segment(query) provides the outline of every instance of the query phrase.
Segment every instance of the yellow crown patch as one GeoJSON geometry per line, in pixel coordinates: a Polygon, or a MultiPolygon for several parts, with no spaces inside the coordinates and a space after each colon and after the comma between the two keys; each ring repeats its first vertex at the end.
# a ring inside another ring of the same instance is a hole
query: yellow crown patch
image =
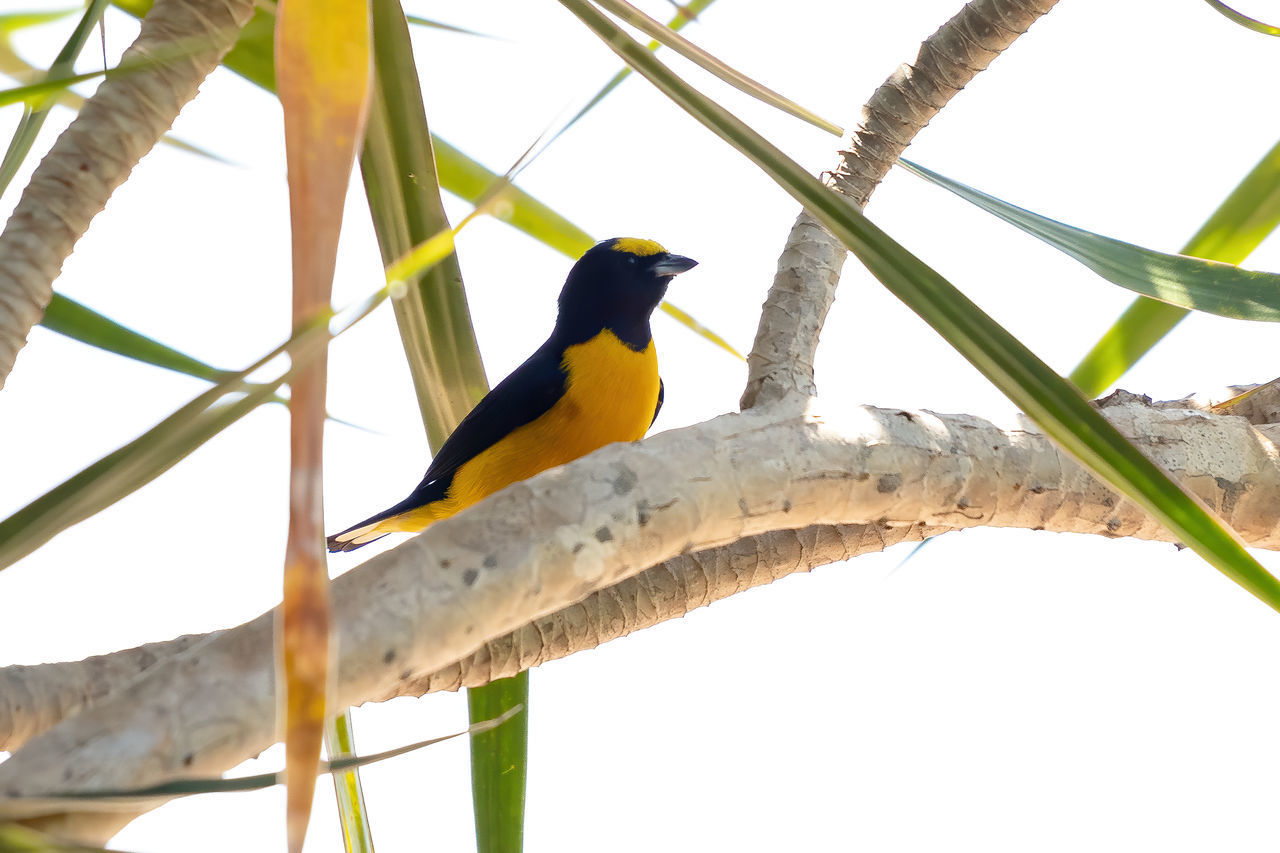
{"type": "Polygon", "coordinates": [[[616,251],[643,257],[666,253],[665,247],[655,241],[637,238],[620,238],[615,240],[611,248],[616,251]]]}

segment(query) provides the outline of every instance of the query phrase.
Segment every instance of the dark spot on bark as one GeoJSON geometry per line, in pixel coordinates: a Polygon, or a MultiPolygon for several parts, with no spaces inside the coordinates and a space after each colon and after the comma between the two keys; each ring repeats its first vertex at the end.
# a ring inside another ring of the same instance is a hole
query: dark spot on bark
{"type": "Polygon", "coordinates": [[[411,670],[407,669],[402,671],[399,677],[399,681],[407,681],[411,679],[413,674],[411,670]]]}
{"type": "Polygon", "coordinates": [[[869,473],[865,472],[860,472],[853,477],[854,481],[859,482],[865,481],[870,477],[869,473]]]}
{"type": "Polygon", "coordinates": [[[90,168],[87,163],[81,163],[78,168],[80,172],[88,172],[90,168]]]}
{"type": "Polygon", "coordinates": [[[484,559],[482,565],[486,568],[494,568],[499,564],[495,555],[487,555],[484,559]]]}
{"type": "Polygon", "coordinates": [[[384,664],[389,664],[395,659],[396,653],[395,649],[393,648],[387,650],[384,654],[383,659],[384,664]]]}
{"type": "Polygon", "coordinates": [[[189,752],[190,753],[185,754],[182,760],[183,767],[189,767],[193,765],[194,759],[194,754],[189,752]]]}
{"type": "Polygon", "coordinates": [[[1106,526],[1109,532],[1113,533],[1119,530],[1121,526],[1121,521],[1117,518],[1113,517],[1107,521],[1106,526]]]}
{"type": "Polygon", "coordinates": [[[749,514],[749,508],[747,503],[744,499],[740,498],[738,501],[738,506],[741,513],[745,516],[749,514]]]}
{"type": "Polygon", "coordinates": [[[639,526],[643,527],[647,525],[651,517],[651,514],[647,503],[643,502],[637,504],[637,519],[639,526]]]}
{"type": "Polygon", "coordinates": [[[902,485],[902,477],[898,474],[887,474],[880,477],[877,484],[877,491],[882,494],[894,492],[902,485]]]}
{"type": "Polygon", "coordinates": [[[624,467],[619,469],[618,474],[612,483],[614,492],[617,496],[624,496],[628,494],[632,491],[638,482],[638,478],[635,473],[628,468],[624,467]]]}
{"type": "Polygon", "coordinates": [[[572,549],[572,553],[575,554],[580,553],[585,546],[585,543],[576,543],[572,549]]]}
{"type": "Polygon", "coordinates": [[[792,508],[792,502],[788,499],[784,499],[782,505],[782,511],[785,513],[789,513],[792,508]]]}
{"type": "Polygon", "coordinates": [[[1229,514],[1233,512],[1239,499],[1249,488],[1245,485],[1231,480],[1227,478],[1215,477],[1215,482],[1223,492],[1220,511],[1225,514],[1229,514]]]}
{"type": "Polygon", "coordinates": [[[963,510],[969,508],[970,505],[966,497],[962,497],[956,501],[956,505],[958,509],[963,510]]]}
{"type": "Polygon", "coordinates": [[[465,585],[469,587],[473,586],[476,582],[479,575],[479,570],[472,568],[464,570],[462,577],[465,585]]]}
{"type": "Polygon", "coordinates": [[[451,566],[451,561],[447,559],[443,559],[438,563],[442,569],[449,569],[451,566]]]}
{"type": "Polygon", "coordinates": [[[1045,487],[1038,485],[1031,487],[1028,491],[1033,494],[1039,495],[1044,493],[1048,490],[1045,487]]]}
{"type": "Polygon", "coordinates": [[[914,422],[915,418],[910,412],[904,411],[898,411],[896,414],[909,422],[914,422]]]}
{"type": "Polygon", "coordinates": [[[1118,500],[1115,495],[1107,494],[1102,498],[1101,503],[1105,508],[1114,508],[1118,500]]]}
{"type": "Polygon", "coordinates": [[[602,526],[595,531],[594,535],[598,542],[603,543],[613,540],[613,536],[610,530],[607,526],[602,526]]]}

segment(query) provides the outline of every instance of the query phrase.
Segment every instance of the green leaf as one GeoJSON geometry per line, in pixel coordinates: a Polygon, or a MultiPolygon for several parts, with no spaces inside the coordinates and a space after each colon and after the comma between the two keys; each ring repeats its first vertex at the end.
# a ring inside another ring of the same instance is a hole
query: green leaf
{"type": "Polygon", "coordinates": [[[296,331],[287,341],[244,370],[229,375],[134,440],[97,461],[0,522],[0,569],[6,568],[44,544],[59,533],[107,507],[159,476],[209,439],[264,402],[270,401],[279,387],[286,382],[331,339],[371,313],[390,291],[385,287],[354,308],[345,312],[335,332],[329,329],[331,315],[321,317],[296,331]],[[268,382],[248,383],[247,377],[287,352],[290,366],[268,382]]]}
{"type": "MultiPolygon", "coordinates": [[[[219,382],[233,375],[234,371],[209,365],[120,324],[84,305],[54,292],[40,325],[52,331],[93,347],[147,364],[212,382],[219,382]]],[[[363,430],[367,428],[328,414],[329,419],[337,423],[363,430]]],[[[278,394],[272,394],[269,402],[287,405],[288,399],[278,394]]]]}
{"type": "Polygon", "coordinates": [[[760,101],[836,136],[843,135],[843,128],[819,116],[780,94],[743,74],[643,13],[625,0],[597,0],[600,6],[738,90],[760,101]]]}
{"type": "MultiPolygon", "coordinates": [[[[345,850],[355,853],[371,853],[374,849],[359,772],[356,767],[332,773],[344,841],[345,850]]],[[[326,722],[325,730],[325,746],[330,759],[344,759],[354,757],[356,750],[354,740],[353,725],[348,711],[326,722]]]]}
{"type": "MultiPolygon", "coordinates": [[[[406,21],[396,0],[375,0],[373,7],[375,68],[375,86],[361,159],[361,170],[383,262],[388,268],[417,246],[450,229],[439,194],[434,158],[406,21]]],[[[488,390],[455,253],[443,263],[413,280],[393,304],[431,447],[438,448],[456,425],[488,390]]]]}
{"type": "Polygon", "coordinates": [[[495,36],[422,17],[413,15],[406,15],[407,23],[418,26],[459,34],[494,40],[495,36]]]}
{"type": "Polygon", "coordinates": [[[1070,226],[1008,203],[904,159],[899,159],[899,163],[909,171],[947,190],[1045,242],[1079,261],[1105,279],[1124,288],[1181,308],[1201,311],[1235,319],[1280,322],[1280,275],[1247,270],[1231,264],[1187,256],[1158,252],[1070,226]]]}
{"type": "MultiPolygon", "coordinates": [[[[1278,142],[1227,197],[1182,250],[1183,254],[1231,263],[1241,263],[1280,223],[1280,146],[1278,142]]],[[[1141,297],[1134,301],[1070,374],[1070,379],[1089,397],[1098,396],[1180,322],[1188,312],[1184,309],[1141,297]]]]}
{"type": "MultiPolygon", "coordinates": [[[[82,7],[77,6],[64,9],[47,11],[28,11],[0,14],[0,36],[7,40],[10,35],[17,31],[31,27],[54,22],[77,12],[82,7]]],[[[8,70],[0,67],[0,70],[8,70]]]]}
{"type": "MultiPolygon", "coordinates": [[[[54,95],[45,95],[28,103],[3,158],[0,162],[0,193],[3,193],[27,156],[56,99],[54,95]]],[[[109,0],[90,0],[79,23],[49,68],[46,78],[63,75],[71,71],[93,28],[100,20],[109,0]]]]}
{"type": "Polygon", "coordinates": [[[1248,29],[1261,34],[1273,36],[1280,36],[1280,27],[1273,26],[1243,14],[1217,0],[1205,0],[1211,7],[1230,20],[1248,29]]]}
{"type": "MultiPolygon", "coordinates": [[[[116,802],[105,807],[117,811],[120,801],[136,801],[143,806],[148,799],[171,798],[201,794],[254,791],[285,783],[284,770],[251,776],[227,778],[192,778],[176,779],[140,788],[79,790],[0,799],[0,819],[20,819],[52,811],[64,811],[69,800],[88,806],[97,801],[116,802]]],[[[318,775],[340,773],[397,757],[462,736],[481,734],[504,725],[522,711],[523,707],[515,707],[498,717],[479,722],[462,731],[413,743],[370,755],[339,758],[320,763],[318,775]]]]}
{"type": "Polygon", "coordinates": [[[209,381],[218,382],[228,378],[234,372],[212,366],[124,326],[72,299],[55,293],[46,309],[42,325],[52,331],[91,346],[148,364],[209,381]]]}
{"type": "Polygon", "coordinates": [[[675,102],[763,170],[835,234],[886,287],[928,323],[1063,447],[1105,482],[1149,512],[1176,537],[1241,586],[1275,609],[1280,611],[1280,582],[1252,559],[1237,536],[1222,525],[1201,504],[1136,449],[1071,386],[941,276],[881,231],[846,199],[834,193],[743,122],[681,80],[585,0],[559,0],[607,44],[675,102]]]}
{"type": "MultiPolygon", "coordinates": [[[[631,74],[631,67],[624,65],[588,102],[567,122],[558,131],[547,143],[548,146],[588,113],[631,74]]],[[[689,4],[677,5],[676,15],[668,22],[667,27],[673,31],[678,31],[708,8],[714,0],[693,0],[689,4]]],[[[648,49],[655,52],[661,45],[657,40],[649,42],[648,49]]]]}
{"type": "MultiPolygon", "coordinates": [[[[471,740],[472,785],[478,853],[516,853],[522,849],[526,784],[527,780],[528,716],[526,712],[513,724],[495,728],[481,734],[473,734],[471,740]]],[[[470,720],[474,722],[512,713],[516,709],[529,707],[529,672],[525,671],[515,676],[498,680],[482,687],[467,689],[470,720]]]]}

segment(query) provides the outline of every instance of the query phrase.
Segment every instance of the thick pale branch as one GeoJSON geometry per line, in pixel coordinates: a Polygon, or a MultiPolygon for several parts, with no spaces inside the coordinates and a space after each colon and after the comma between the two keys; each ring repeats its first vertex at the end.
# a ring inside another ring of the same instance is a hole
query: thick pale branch
{"type": "MultiPolygon", "coordinates": [[[[862,207],[904,149],[950,99],[1054,5],[1057,0],[974,0],[923,42],[915,62],[903,65],[879,87],[864,107],[859,122],[848,137],[826,182],[862,207]]],[[[813,366],[820,330],[830,307],[847,253],[845,247],[805,211],[801,211],[782,251],[771,290],[763,306],[755,342],[748,358],[749,376],[741,403],[743,409],[784,398],[793,400],[797,406],[816,394],[813,366]]]]}
{"type": "MultiPolygon", "coordinates": [[[[659,435],[636,445],[617,445],[508,489],[335,580],[340,657],[337,702],[346,705],[423,689],[425,677],[477,652],[487,640],[507,634],[659,562],[777,530],[848,524],[1018,527],[1158,539],[1169,536],[1136,508],[1106,489],[1023,420],[1005,429],[977,418],[863,408],[842,422],[750,411],[659,435]]],[[[220,772],[274,740],[271,613],[252,622],[222,633],[148,669],[142,677],[35,738],[0,766],[0,792],[32,794],[71,787],[130,786],[176,775],[220,772]]],[[[1114,423],[1213,508],[1253,546],[1279,548],[1280,472],[1275,447],[1241,419],[1127,403],[1105,409],[1114,423]]],[[[846,546],[838,544],[827,554],[837,559],[846,546]]],[[[511,645],[517,657],[537,651],[511,645]]]]}
{"type": "MultiPolygon", "coordinates": [[[[437,671],[397,683],[393,694],[369,697],[370,701],[478,686],[684,615],[700,607],[791,574],[946,532],[949,528],[915,525],[889,528],[876,525],[837,525],[773,531],[716,548],[676,557],[486,643],[470,655],[437,671]]],[[[0,667],[0,750],[14,751],[32,737],[124,686],[160,663],[223,631],[190,635],[72,662],[0,667]]]]}
{"type": "Polygon", "coordinates": [[[110,74],[39,165],[0,236],[0,388],[4,383],[31,328],[39,322],[51,297],[53,283],[74,246],[115,189],[169,128],[182,106],[194,96],[200,83],[219,63],[253,13],[253,0],[157,0],[123,61],[129,64],[162,58],[156,65],[110,74]],[[190,51],[175,59],[175,50],[190,51]]]}

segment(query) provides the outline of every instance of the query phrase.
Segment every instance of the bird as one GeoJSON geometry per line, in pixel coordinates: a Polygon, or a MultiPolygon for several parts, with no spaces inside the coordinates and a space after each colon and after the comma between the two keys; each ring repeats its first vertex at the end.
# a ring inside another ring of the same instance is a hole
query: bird
{"type": "Polygon", "coordinates": [[[493,389],[462,419],[431,461],[420,484],[400,502],[326,539],[329,552],[351,551],[393,532],[418,532],[434,522],[450,516],[509,485],[585,455],[610,443],[639,440],[649,430],[663,404],[664,392],[649,322],[674,276],[692,269],[698,262],[670,252],[654,240],[615,237],[593,245],[573,266],[559,295],[557,319],[547,341],[493,389]]]}

